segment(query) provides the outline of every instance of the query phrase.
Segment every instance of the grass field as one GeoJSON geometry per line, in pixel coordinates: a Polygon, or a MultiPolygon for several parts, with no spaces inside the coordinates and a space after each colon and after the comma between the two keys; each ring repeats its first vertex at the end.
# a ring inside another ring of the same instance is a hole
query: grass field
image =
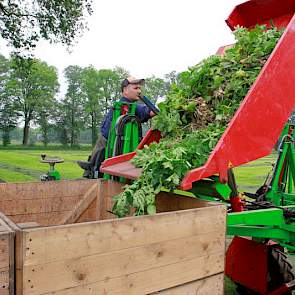
{"type": "MultiPolygon", "coordinates": [[[[0,179],[9,182],[21,182],[26,181],[39,180],[41,175],[47,172],[49,167],[49,164],[40,163],[40,155],[44,153],[49,157],[58,157],[64,159],[64,163],[56,165],[56,168],[61,174],[64,179],[69,179],[80,178],[83,171],[76,163],[77,160],[86,160],[91,151],[90,147],[84,147],[83,150],[62,150],[56,147],[51,148],[47,150],[43,148],[37,149],[22,149],[16,146],[11,149],[0,149],[0,179]]],[[[275,153],[268,156],[257,160],[253,162],[234,169],[238,185],[240,190],[254,192],[264,182],[265,178],[269,172],[275,159],[275,153]]]]}
{"type": "MultiPolygon", "coordinates": [[[[40,163],[40,156],[43,152],[49,157],[58,157],[64,159],[64,163],[55,165],[57,169],[61,174],[64,179],[68,179],[81,178],[83,171],[76,163],[77,160],[86,160],[91,151],[90,147],[77,150],[63,150],[59,148],[51,148],[47,150],[43,148],[23,149],[16,147],[12,149],[6,149],[0,148],[0,179],[1,179],[7,182],[14,182],[35,181],[40,179],[40,175],[44,174],[48,171],[49,165],[47,164],[40,163]]],[[[276,158],[276,154],[272,154],[268,156],[234,169],[239,191],[255,192],[264,182],[266,177],[271,170],[272,166],[276,158]]],[[[226,279],[225,284],[225,294],[230,295],[236,295],[235,287],[230,280],[226,279]]],[[[293,255],[290,260],[295,265],[295,258],[293,255]]]]}
{"type": "Polygon", "coordinates": [[[9,182],[18,182],[39,180],[41,175],[45,174],[49,169],[49,164],[40,163],[40,155],[44,153],[49,157],[58,157],[64,159],[64,163],[56,164],[56,168],[61,174],[64,179],[68,179],[81,178],[83,171],[76,163],[77,160],[86,160],[91,150],[43,150],[31,149],[26,150],[8,149],[10,150],[0,149],[0,179],[9,182]]]}

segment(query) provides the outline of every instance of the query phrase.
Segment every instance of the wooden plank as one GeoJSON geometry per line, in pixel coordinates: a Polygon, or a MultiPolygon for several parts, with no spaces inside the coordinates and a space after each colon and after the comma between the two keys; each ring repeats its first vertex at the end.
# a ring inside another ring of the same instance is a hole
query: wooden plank
{"type": "Polygon", "coordinates": [[[40,225],[36,222],[27,222],[23,223],[18,223],[17,226],[22,229],[25,229],[39,227],[40,225]]]}
{"type": "MultiPolygon", "coordinates": [[[[62,211],[60,212],[50,212],[44,213],[28,214],[9,216],[16,224],[20,223],[31,222],[35,222],[37,223],[41,226],[45,226],[56,225],[60,224],[61,219],[63,219],[65,215],[70,213],[70,211],[62,211]]],[[[89,206],[93,208],[91,208],[87,209],[82,215],[79,219],[78,222],[92,221],[96,219],[96,210],[95,205],[94,203],[89,206]]]]}
{"type": "Polygon", "coordinates": [[[15,241],[15,287],[16,295],[23,295],[23,263],[25,250],[23,240],[23,231],[18,231],[16,232],[15,241]]]}
{"type": "Polygon", "coordinates": [[[42,198],[34,199],[16,200],[0,201],[0,210],[8,216],[11,216],[20,214],[24,214],[43,213],[52,212],[67,211],[72,210],[75,205],[82,198],[82,194],[70,197],[66,197],[42,198]]]}
{"type": "Polygon", "coordinates": [[[83,180],[66,180],[46,182],[38,182],[16,183],[0,183],[0,200],[17,200],[32,199],[32,197],[35,199],[42,198],[40,199],[49,198],[55,198],[56,196],[71,197],[78,195],[76,194],[84,195],[89,188],[92,184],[97,183],[97,180],[81,179],[83,180]]]}
{"type": "Polygon", "coordinates": [[[2,274],[0,275],[1,279],[0,283],[2,286],[3,295],[4,294],[14,295],[14,280],[15,276],[14,272],[15,254],[14,248],[15,242],[15,231],[19,229],[17,225],[1,212],[0,213],[0,221],[1,227],[3,227],[7,230],[0,233],[0,256],[3,258],[0,258],[0,265],[2,274]]]}
{"type": "Polygon", "coordinates": [[[9,267],[0,267],[0,295],[8,295],[12,294],[9,289],[10,289],[9,282],[9,267]]]}
{"type": "Polygon", "coordinates": [[[90,205],[88,209],[84,211],[77,221],[76,221],[77,223],[88,222],[95,221],[97,219],[96,216],[96,200],[94,200],[90,205]]]}
{"type": "MultiPolygon", "coordinates": [[[[169,264],[162,267],[150,269],[142,272],[136,272],[123,276],[112,279],[108,279],[90,284],[86,280],[85,284],[75,287],[44,293],[32,292],[23,294],[47,294],[70,295],[76,295],[80,294],[87,295],[98,295],[102,294],[111,295],[127,294],[130,295],[149,294],[161,290],[177,286],[186,282],[190,282],[208,276],[222,272],[224,267],[224,253],[220,252],[213,255],[200,257],[190,260],[185,260],[180,263],[169,264]]],[[[215,294],[214,292],[207,294],[215,294]]]]}
{"type": "MultiPolygon", "coordinates": [[[[141,272],[146,270],[159,268],[166,265],[181,263],[185,260],[190,260],[199,257],[209,257],[218,253],[224,253],[225,247],[223,234],[218,232],[211,233],[158,243],[145,245],[140,247],[135,247],[103,254],[87,256],[72,259],[37,265],[31,265],[24,267],[24,289],[35,294],[39,294],[84,284],[84,282],[91,283],[131,274],[135,272],[141,272]]],[[[212,273],[207,274],[212,276],[212,273]]]]}
{"type": "Polygon", "coordinates": [[[1,225],[5,226],[7,229],[7,231],[11,232],[16,231],[20,229],[13,221],[4,214],[1,211],[0,213],[0,221],[1,225]]]}
{"type": "Polygon", "coordinates": [[[123,191],[124,184],[118,183],[120,182],[114,181],[109,180],[107,181],[102,181],[100,185],[101,185],[101,189],[100,190],[99,195],[101,202],[99,205],[100,207],[100,211],[99,220],[113,219],[117,217],[109,211],[113,210],[112,209],[114,203],[113,198],[116,195],[123,191]]]}
{"type": "Polygon", "coordinates": [[[195,208],[201,208],[209,206],[212,206],[213,203],[201,200],[197,198],[193,197],[184,196],[168,192],[160,192],[160,194],[158,194],[156,198],[156,202],[157,212],[169,212],[173,211],[190,209],[195,208]]]}
{"type": "Polygon", "coordinates": [[[175,287],[171,288],[151,294],[152,295],[158,295],[156,294],[163,295],[197,295],[195,294],[202,295],[223,295],[224,293],[224,275],[225,274],[221,273],[192,282],[188,283],[175,287]]]}
{"type": "Polygon", "coordinates": [[[61,212],[53,212],[45,213],[27,214],[19,215],[9,216],[16,224],[20,223],[29,222],[37,222],[40,226],[44,226],[57,225],[64,216],[66,214],[70,212],[68,211],[63,211],[61,212]]]}
{"type": "Polygon", "coordinates": [[[9,242],[10,244],[10,235],[11,233],[6,231],[6,232],[2,231],[0,234],[0,295],[4,294],[7,295],[11,293],[9,293],[10,285],[10,259],[9,255],[14,253],[10,253],[10,247],[9,242]]]}
{"type": "Polygon", "coordinates": [[[100,179],[98,181],[98,196],[96,200],[96,216],[95,220],[102,220],[103,218],[102,213],[103,215],[104,205],[104,199],[107,195],[107,193],[105,191],[107,188],[105,184],[106,181],[108,180],[100,179]]]}
{"type": "Polygon", "coordinates": [[[9,262],[9,253],[10,255],[9,249],[10,251],[9,244],[10,241],[9,232],[2,232],[0,235],[0,267],[3,268],[9,267],[10,263],[9,262]]]}
{"type": "Polygon", "coordinates": [[[0,223],[2,229],[0,235],[0,294],[7,294],[11,295],[14,294],[14,240],[15,234],[14,230],[18,228],[13,222],[2,213],[0,213],[0,223]]]}
{"type": "Polygon", "coordinates": [[[31,255],[31,250],[27,250],[25,264],[27,265],[51,262],[54,261],[74,258],[83,256],[109,252],[144,245],[148,243],[153,243],[186,237],[207,232],[219,231],[224,234],[225,228],[226,209],[223,205],[205,208],[186,210],[178,212],[158,214],[154,216],[143,216],[135,218],[133,217],[95,222],[85,223],[44,228],[37,228],[24,231],[25,248],[33,249],[34,255],[31,255]]]}
{"type": "Polygon", "coordinates": [[[80,200],[74,207],[70,214],[66,215],[60,224],[66,224],[75,223],[79,218],[82,214],[98,196],[98,184],[96,183],[97,184],[93,184],[85,194],[80,200]]]}

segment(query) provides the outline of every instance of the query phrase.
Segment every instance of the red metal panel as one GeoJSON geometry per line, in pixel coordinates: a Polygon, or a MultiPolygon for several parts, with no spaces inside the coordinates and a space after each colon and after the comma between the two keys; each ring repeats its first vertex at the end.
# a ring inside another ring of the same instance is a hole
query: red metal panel
{"type": "Polygon", "coordinates": [[[106,173],[110,175],[113,175],[130,179],[137,179],[140,175],[142,171],[143,170],[139,168],[135,168],[135,166],[131,164],[127,159],[126,161],[124,161],[117,163],[110,164],[110,166],[107,166],[101,167],[100,171],[103,171],[103,173],[106,173]]]}
{"type": "MultiPolygon", "coordinates": [[[[116,176],[124,177],[130,179],[134,179],[138,178],[141,173],[141,169],[136,168],[129,162],[136,154],[136,152],[129,153],[114,157],[108,159],[103,162],[100,168],[100,172],[105,173],[116,176]]],[[[161,137],[161,133],[157,130],[154,131],[149,129],[146,135],[139,144],[137,148],[139,150],[143,149],[145,145],[148,145],[153,142],[159,142],[161,137]]]]}
{"type": "Polygon", "coordinates": [[[258,24],[262,25],[263,23],[269,27],[273,24],[278,27],[286,27],[290,21],[294,13],[295,9],[295,0],[251,0],[236,6],[226,21],[230,28],[233,30],[235,26],[239,25],[244,27],[251,28],[258,24]]]}
{"type": "Polygon", "coordinates": [[[254,291],[258,292],[258,294],[267,294],[268,285],[267,284],[267,268],[268,264],[267,259],[268,251],[268,247],[272,246],[256,242],[246,238],[238,237],[234,237],[227,251],[226,256],[226,261],[225,274],[229,277],[235,282],[240,284],[254,291]]]}

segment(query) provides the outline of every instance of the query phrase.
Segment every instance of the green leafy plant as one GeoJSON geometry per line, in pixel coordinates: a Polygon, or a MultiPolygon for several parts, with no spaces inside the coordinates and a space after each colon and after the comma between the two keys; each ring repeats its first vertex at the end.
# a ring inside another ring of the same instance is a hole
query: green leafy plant
{"type": "Polygon", "coordinates": [[[223,56],[212,56],[192,67],[187,71],[180,74],[179,83],[173,87],[167,96],[166,100],[159,105],[160,113],[153,119],[152,128],[161,131],[162,138],[160,142],[152,144],[139,151],[132,161],[135,166],[142,168],[142,175],[130,185],[127,185],[122,193],[116,196],[113,211],[118,217],[123,217],[132,213],[136,215],[156,213],[155,200],[155,195],[164,187],[169,190],[175,189],[180,183],[186,172],[204,164],[236,111],[270,55],[282,33],[275,28],[267,30],[264,26],[257,26],[250,31],[245,28],[238,27],[234,33],[236,40],[235,45],[228,49],[223,56]]]}

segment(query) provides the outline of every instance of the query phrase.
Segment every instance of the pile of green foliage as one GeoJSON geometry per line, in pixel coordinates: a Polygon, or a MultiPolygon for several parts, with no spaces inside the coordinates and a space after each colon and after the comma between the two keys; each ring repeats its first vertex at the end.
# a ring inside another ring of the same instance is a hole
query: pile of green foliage
{"type": "Polygon", "coordinates": [[[261,70],[275,46],[282,33],[275,28],[267,30],[262,26],[258,26],[250,31],[245,28],[238,27],[234,33],[236,41],[235,45],[227,50],[223,56],[212,56],[204,60],[187,71],[180,74],[180,83],[173,86],[166,100],[159,105],[160,113],[153,120],[152,128],[160,130],[162,135],[160,143],[154,143],[137,152],[136,157],[132,160],[136,167],[142,167],[142,175],[130,185],[125,186],[124,192],[115,197],[116,201],[112,211],[119,217],[127,216],[133,211],[135,215],[152,214],[156,213],[155,196],[163,186],[171,191],[178,186],[186,172],[191,169],[203,165],[224,131],[226,127],[261,70]]]}

